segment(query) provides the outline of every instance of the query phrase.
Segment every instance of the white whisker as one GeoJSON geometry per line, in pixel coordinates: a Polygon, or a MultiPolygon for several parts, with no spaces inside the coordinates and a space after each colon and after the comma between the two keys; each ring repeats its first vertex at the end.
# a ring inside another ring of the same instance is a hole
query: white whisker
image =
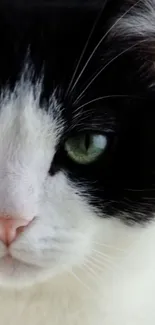
{"type": "Polygon", "coordinates": [[[110,255],[103,253],[98,251],[92,250],[97,257],[98,255],[98,258],[102,259],[100,258],[105,258],[109,260],[111,262],[113,258],[114,260],[114,257],[111,258],[110,255]]]}
{"type": "MultiPolygon", "coordinates": [[[[98,255],[99,254],[95,254],[95,256],[91,256],[92,259],[95,263],[96,264],[97,262],[99,267],[103,267],[105,265],[105,261],[107,263],[118,271],[119,269],[120,271],[120,266],[118,265],[119,261],[118,259],[116,264],[111,257],[98,255]]],[[[116,259],[115,260],[116,262],[116,259]]]]}
{"type": "Polygon", "coordinates": [[[88,105],[98,101],[110,98],[122,98],[130,96],[128,95],[108,95],[100,97],[99,97],[87,102],[82,105],[76,108],[78,109],[75,110],[78,110],[88,105]]]}
{"type": "MultiPolygon", "coordinates": [[[[105,258],[103,257],[107,257],[108,259],[109,255],[105,254],[104,253],[94,249],[92,249],[92,250],[96,256],[99,256],[105,258]]],[[[115,256],[115,258],[116,258],[116,257],[115,256]]]]}
{"type": "Polygon", "coordinates": [[[88,259],[86,262],[91,265],[97,270],[100,272],[103,272],[103,267],[99,266],[101,265],[96,264],[92,261],[88,259]]]}
{"type": "Polygon", "coordinates": [[[65,97],[67,96],[70,91],[70,89],[72,86],[74,79],[79,68],[81,62],[83,58],[88,46],[94,32],[98,22],[101,16],[106,4],[107,0],[105,0],[103,7],[101,11],[97,17],[97,18],[94,23],[87,40],[80,57],[76,66],[70,82],[66,92],[65,97]]]}
{"type": "Polygon", "coordinates": [[[132,45],[126,49],[124,50],[109,61],[99,70],[87,85],[81,93],[76,99],[73,104],[74,106],[81,98],[81,97],[92,84],[106,68],[116,60],[124,54],[126,53],[137,46],[138,45],[145,42],[148,42],[148,37],[147,39],[141,40],[137,42],[135,43],[137,44],[132,45]]]}
{"type": "Polygon", "coordinates": [[[115,249],[114,250],[126,253],[126,250],[124,250],[114,246],[106,244],[93,241],[94,244],[99,246],[111,249],[115,249]]]}
{"type": "Polygon", "coordinates": [[[103,271],[109,269],[107,270],[113,271],[117,271],[118,273],[119,268],[116,267],[114,263],[110,263],[110,262],[104,259],[102,264],[100,266],[99,262],[97,265],[97,261],[93,259],[91,261],[90,256],[88,260],[87,258],[87,264],[89,260],[89,264],[90,262],[94,268],[98,269],[98,271],[103,272],[103,271]]]}
{"type": "Polygon", "coordinates": [[[73,91],[77,84],[87,67],[92,58],[104,40],[109,34],[116,25],[131,11],[134,7],[138,5],[138,3],[142,0],[138,0],[135,4],[130,7],[124,14],[122,14],[108,30],[103,36],[97,44],[96,46],[89,57],[80,73],[72,87],[71,92],[73,91]]]}
{"type": "Polygon", "coordinates": [[[95,255],[97,256],[91,256],[89,257],[90,261],[92,259],[96,264],[97,262],[100,266],[104,266],[106,261],[108,263],[110,264],[108,265],[111,265],[115,267],[116,265],[117,267],[117,264],[113,262],[113,260],[109,257],[105,256],[103,257],[99,256],[95,255]]]}
{"type": "Polygon", "coordinates": [[[71,271],[69,272],[82,286],[90,292],[92,293],[92,292],[91,288],[84,283],[75,273],[76,272],[71,271]]]}
{"type": "Polygon", "coordinates": [[[89,262],[88,260],[87,263],[83,263],[83,264],[86,270],[87,268],[90,273],[90,276],[91,274],[93,278],[94,277],[95,282],[97,280],[101,281],[102,279],[92,267],[87,264],[89,262]]]}
{"type": "Polygon", "coordinates": [[[101,266],[97,264],[93,261],[92,262],[89,258],[89,260],[87,260],[87,264],[88,262],[95,270],[96,268],[96,271],[103,273],[104,271],[108,269],[108,270],[113,272],[114,271],[116,272],[117,271],[118,273],[119,269],[117,269],[116,270],[115,265],[111,264],[108,264],[107,261],[104,261],[104,264],[101,266]]]}

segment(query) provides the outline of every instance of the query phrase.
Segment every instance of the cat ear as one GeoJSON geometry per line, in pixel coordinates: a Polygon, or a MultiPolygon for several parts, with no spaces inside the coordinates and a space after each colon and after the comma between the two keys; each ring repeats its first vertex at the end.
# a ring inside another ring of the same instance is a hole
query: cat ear
{"type": "Polygon", "coordinates": [[[137,37],[146,38],[155,36],[155,1],[153,0],[143,0],[145,1],[137,0],[139,1],[133,0],[129,0],[131,1],[126,1],[126,4],[120,9],[120,13],[117,19],[116,28],[112,31],[114,35],[119,35],[126,38],[137,37]]]}
{"type": "Polygon", "coordinates": [[[115,26],[110,33],[111,38],[116,39],[120,42],[120,46],[124,46],[128,49],[123,52],[134,52],[134,57],[137,61],[139,65],[139,69],[142,77],[146,78],[149,84],[152,84],[152,80],[155,80],[155,0],[129,0],[124,2],[123,6],[120,8],[120,12],[113,23],[115,26]]]}

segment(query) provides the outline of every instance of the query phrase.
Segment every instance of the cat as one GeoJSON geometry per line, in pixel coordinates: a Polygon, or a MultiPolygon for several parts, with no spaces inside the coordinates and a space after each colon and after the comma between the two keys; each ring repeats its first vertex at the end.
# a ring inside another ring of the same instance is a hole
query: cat
{"type": "Polygon", "coordinates": [[[0,5],[0,252],[0,324],[6,325],[155,325],[154,299],[155,300],[155,158],[154,152],[155,144],[155,63],[154,49],[155,37],[155,0],[1,0],[0,5]]]}

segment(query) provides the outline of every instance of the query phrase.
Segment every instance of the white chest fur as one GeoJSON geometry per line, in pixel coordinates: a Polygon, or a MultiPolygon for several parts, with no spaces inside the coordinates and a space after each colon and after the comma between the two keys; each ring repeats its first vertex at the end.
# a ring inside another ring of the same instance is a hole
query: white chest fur
{"type": "Polygon", "coordinates": [[[63,276],[35,287],[25,289],[21,291],[9,291],[2,289],[0,293],[0,323],[4,325],[82,325],[155,325],[154,301],[155,295],[155,282],[151,287],[151,282],[153,271],[146,272],[146,267],[140,271],[136,273],[133,279],[132,265],[128,271],[120,274],[113,272],[113,277],[105,276],[104,280],[100,282],[100,289],[94,286],[87,287],[90,283],[86,279],[81,277],[81,282],[70,275],[63,276]],[[148,275],[148,280],[145,279],[148,275]]]}
{"type": "Polygon", "coordinates": [[[71,276],[66,275],[66,276],[35,287],[29,288],[22,291],[11,291],[1,290],[0,299],[0,323],[4,325],[44,325],[58,325],[62,324],[67,325],[93,325],[102,324],[97,320],[100,315],[98,309],[98,302],[90,293],[86,288],[71,276]]]}

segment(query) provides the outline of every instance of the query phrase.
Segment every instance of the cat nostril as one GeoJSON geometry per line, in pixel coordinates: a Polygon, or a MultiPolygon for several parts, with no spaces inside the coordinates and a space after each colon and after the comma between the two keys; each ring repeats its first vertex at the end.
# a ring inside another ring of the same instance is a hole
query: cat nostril
{"type": "Polygon", "coordinates": [[[17,219],[10,217],[6,218],[4,217],[0,217],[0,240],[7,246],[8,246],[14,241],[15,241],[18,236],[19,235],[26,230],[27,227],[29,226],[33,219],[30,221],[20,218],[21,219],[17,219]]]}
{"type": "Polygon", "coordinates": [[[28,225],[26,226],[21,226],[18,228],[16,230],[17,235],[18,235],[25,231],[25,227],[26,229],[28,225]]]}

